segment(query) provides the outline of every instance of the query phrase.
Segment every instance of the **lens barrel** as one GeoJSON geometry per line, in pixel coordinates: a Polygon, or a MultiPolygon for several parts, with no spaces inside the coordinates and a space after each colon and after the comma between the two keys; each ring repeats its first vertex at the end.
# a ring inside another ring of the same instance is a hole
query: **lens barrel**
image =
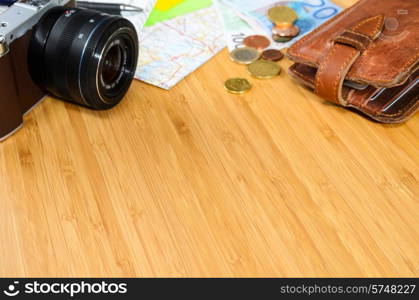
{"type": "Polygon", "coordinates": [[[41,19],[35,27],[28,54],[29,71],[34,81],[53,95],[62,99],[98,110],[111,108],[120,102],[125,95],[132,81],[136,69],[138,57],[138,38],[134,27],[130,21],[118,16],[113,16],[94,11],[61,7],[55,7],[47,12],[41,19]]]}

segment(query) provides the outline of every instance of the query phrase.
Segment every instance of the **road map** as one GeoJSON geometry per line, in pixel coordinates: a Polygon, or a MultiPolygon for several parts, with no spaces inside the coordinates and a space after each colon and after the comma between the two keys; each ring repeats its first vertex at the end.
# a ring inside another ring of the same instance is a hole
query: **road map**
{"type": "Polygon", "coordinates": [[[140,58],[136,74],[136,78],[153,85],[169,90],[189,74],[195,70],[225,47],[224,32],[218,17],[218,14],[214,6],[206,8],[162,22],[150,27],[145,27],[140,34],[140,58]]]}

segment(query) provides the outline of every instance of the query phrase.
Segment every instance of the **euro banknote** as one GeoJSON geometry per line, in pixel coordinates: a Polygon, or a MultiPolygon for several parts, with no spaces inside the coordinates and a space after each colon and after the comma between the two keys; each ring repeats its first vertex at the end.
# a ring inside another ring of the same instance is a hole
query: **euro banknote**
{"type": "Polygon", "coordinates": [[[265,35],[271,39],[271,48],[278,49],[287,48],[311,31],[340,12],[341,8],[329,0],[311,0],[297,1],[260,0],[256,1],[252,0],[214,0],[224,26],[225,38],[230,51],[243,46],[243,41],[247,36],[257,34],[265,35]],[[298,15],[298,19],[295,23],[300,29],[300,35],[287,43],[277,43],[272,40],[272,29],[274,25],[267,16],[268,9],[279,5],[285,5],[295,10],[298,15]]]}

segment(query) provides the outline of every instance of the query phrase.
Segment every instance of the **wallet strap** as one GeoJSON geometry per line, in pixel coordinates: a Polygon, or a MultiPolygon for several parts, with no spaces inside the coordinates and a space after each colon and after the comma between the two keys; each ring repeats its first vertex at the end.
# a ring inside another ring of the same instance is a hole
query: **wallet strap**
{"type": "Polygon", "coordinates": [[[341,105],[347,106],[347,102],[342,95],[342,89],[345,78],[353,64],[366,49],[378,38],[382,31],[384,22],[384,15],[377,15],[377,16],[366,19],[340,34],[333,42],[333,45],[321,62],[317,72],[314,84],[316,93],[323,98],[341,105]]]}

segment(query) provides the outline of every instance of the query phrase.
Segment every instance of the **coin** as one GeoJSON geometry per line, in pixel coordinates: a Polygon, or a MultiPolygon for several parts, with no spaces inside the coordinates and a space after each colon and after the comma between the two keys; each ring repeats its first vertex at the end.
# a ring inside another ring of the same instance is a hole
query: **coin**
{"type": "Polygon", "coordinates": [[[271,21],[276,24],[287,23],[293,24],[298,18],[297,14],[293,9],[286,6],[276,6],[268,10],[268,16],[271,21]]]}
{"type": "Polygon", "coordinates": [[[229,92],[235,94],[243,94],[247,92],[251,89],[251,85],[249,81],[247,79],[243,78],[230,78],[232,79],[228,79],[225,83],[225,89],[229,92]]]}
{"type": "Polygon", "coordinates": [[[282,37],[277,35],[273,35],[272,38],[275,42],[281,43],[285,43],[293,39],[292,37],[282,37]]]}
{"type": "Polygon", "coordinates": [[[277,61],[281,60],[284,56],[281,51],[274,49],[267,49],[269,50],[265,50],[262,54],[262,59],[272,61],[277,61]]]}
{"type": "Polygon", "coordinates": [[[291,24],[283,25],[284,24],[280,25],[277,25],[273,27],[272,31],[273,35],[276,35],[282,37],[291,37],[293,38],[297,36],[300,32],[300,31],[299,27],[291,24]]]}
{"type": "Polygon", "coordinates": [[[261,79],[269,79],[274,77],[280,74],[281,70],[280,66],[276,63],[271,61],[263,60],[258,60],[248,65],[248,70],[251,75],[256,78],[261,79]]]}
{"type": "Polygon", "coordinates": [[[270,40],[264,36],[260,35],[251,35],[244,39],[243,44],[247,47],[253,48],[260,51],[267,48],[270,44],[270,40]]]}
{"type": "Polygon", "coordinates": [[[235,50],[233,50],[230,54],[231,59],[236,62],[242,64],[249,64],[259,59],[260,55],[260,54],[256,49],[245,47],[241,48],[239,48],[235,50]]]}

